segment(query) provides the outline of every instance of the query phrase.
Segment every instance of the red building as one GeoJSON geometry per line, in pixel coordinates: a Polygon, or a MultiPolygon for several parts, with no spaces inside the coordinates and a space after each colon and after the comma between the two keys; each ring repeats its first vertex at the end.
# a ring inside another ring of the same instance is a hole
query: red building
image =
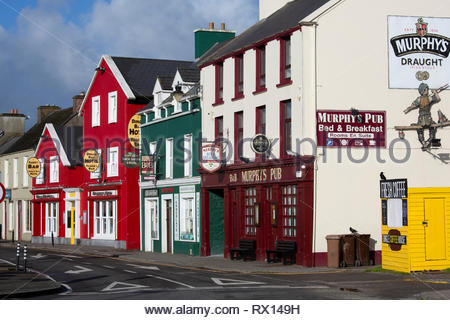
{"type": "Polygon", "coordinates": [[[113,57],[104,55],[98,65],[80,110],[80,114],[84,117],[83,150],[94,149],[100,154],[100,165],[96,172],[83,171],[83,187],[87,201],[86,205],[87,217],[87,239],[81,241],[87,244],[104,245],[127,249],[140,249],[140,244],[139,185],[138,187],[139,168],[126,167],[122,162],[122,158],[125,153],[138,151],[130,142],[128,133],[130,120],[137,112],[153,100],[153,87],[157,77],[163,75],[174,75],[178,67],[184,67],[191,66],[193,62],[133,58],[113,57]]]}

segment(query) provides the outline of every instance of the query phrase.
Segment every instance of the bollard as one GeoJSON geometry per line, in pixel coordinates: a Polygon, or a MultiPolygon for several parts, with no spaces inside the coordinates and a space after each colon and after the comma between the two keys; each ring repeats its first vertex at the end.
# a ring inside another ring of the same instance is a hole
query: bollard
{"type": "Polygon", "coordinates": [[[52,247],[54,247],[54,235],[52,231],[51,235],[52,247]]]}
{"type": "Polygon", "coordinates": [[[20,243],[17,243],[17,246],[16,259],[17,257],[16,262],[16,271],[20,270],[19,269],[19,265],[20,251],[20,243]]]}
{"type": "Polygon", "coordinates": [[[24,272],[28,271],[27,270],[27,246],[25,243],[24,248],[24,272]]]}
{"type": "Polygon", "coordinates": [[[12,235],[11,242],[14,243],[14,230],[12,230],[12,235]]]}

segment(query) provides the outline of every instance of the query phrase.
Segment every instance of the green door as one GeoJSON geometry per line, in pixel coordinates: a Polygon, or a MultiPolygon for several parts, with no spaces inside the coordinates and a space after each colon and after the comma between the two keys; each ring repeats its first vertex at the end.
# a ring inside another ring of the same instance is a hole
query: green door
{"type": "Polygon", "coordinates": [[[211,255],[223,255],[224,251],[224,199],[222,190],[209,191],[209,217],[210,223],[209,227],[210,233],[210,243],[211,255]]]}

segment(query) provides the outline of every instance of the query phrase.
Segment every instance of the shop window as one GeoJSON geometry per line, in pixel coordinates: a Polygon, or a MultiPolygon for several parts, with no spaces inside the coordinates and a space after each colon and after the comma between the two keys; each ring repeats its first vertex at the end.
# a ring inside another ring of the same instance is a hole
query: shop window
{"type": "Polygon", "coordinates": [[[245,204],[244,202],[245,210],[245,214],[244,218],[245,234],[247,236],[256,236],[255,215],[256,192],[256,188],[246,188],[245,191],[245,204]]]}
{"type": "Polygon", "coordinates": [[[100,126],[100,96],[97,96],[92,98],[92,127],[100,126]]]}
{"type": "Polygon", "coordinates": [[[50,183],[55,183],[59,182],[59,158],[56,156],[52,156],[54,157],[50,157],[50,183]]]}
{"type": "Polygon", "coordinates": [[[291,122],[292,120],[291,115],[292,117],[291,108],[291,100],[281,102],[280,110],[280,121],[281,119],[280,128],[280,138],[281,148],[280,157],[282,158],[287,156],[292,150],[292,126],[291,122]]]}
{"type": "Polygon", "coordinates": [[[292,238],[296,237],[297,219],[297,189],[295,185],[291,185],[287,186],[282,186],[282,215],[281,219],[282,229],[282,237],[292,238]]]}
{"type": "Polygon", "coordinates": [[[56,236],[57,235],[57,231],[58,223],[57,225],[58,219],[58,204],[55,202],[49,202],[47,203],[46,204],[46,232],[47,236],[50,236],[53,232],[56,236]]]}
{"type": "Polygon", "coordinates": [[[236,161],[240,160],[243,154],[243,136],[244,138],[243,131],[244,133],[243,124],[243,111],[240,111],[235,113],[234,122],[234,127],[235,125],[234,132],[234,160],[236,161]]]}
{"type": "Polygon", "coordinates": [[[181,205],[180,224],[181,240],[194,240],[194,227],[195,223],[194,206],[194,200],[193,196],[191,197],[185,197],[181,198],[181,205]]]}
{"type": "Polygon", "coordinates": [[[108,95],[108,123],[116,123],[117,121],[117,91],[113,91],[115,92],[110,92],[108,95]]]}
{"type": "Polygon", "coordinates": [[[151,201],[150,202],[150,208],[151,228],[151,238],[154,240],[159,240],[159,217],[157,207],[158,207],[157,203],[158,202],[153,200],[151,201]]]}
{"type": "Polygon", "coordinates": [[[223,98],[223,63],[219,63],[215,65],[215,102],[213,106],[217,105],[222,104],[224,103],[223,98]]]}
{"type": "Polygon", "coordinates": [[[254,93],[259,93],[257,92],[265,91],[266,87],[266,46],[262,46],[256,49],[256,88],[254,93]]]}
{"type": "Polygon", "coordinates": [[[14,202],[12,201],[10,202],[9,203],[9,231],[13,231],[14,229],[14,202]]]}
{"type": "Polygon", "coordinates": [[[116,200],[107,200],[105,201],[94,201],[94,236],[98,238],[115,239],[115,228],[116,206],[116,200]]]}
{"type": "Polygon", "coordinates": [[[23,201],[24,206],[23,211],[24,209],[24,220],[25,222],[24,227],[24,231],[27,232],[31,232],[32,224],[32,205],[31,201],[27,200],[29,201],[23,201]]]}

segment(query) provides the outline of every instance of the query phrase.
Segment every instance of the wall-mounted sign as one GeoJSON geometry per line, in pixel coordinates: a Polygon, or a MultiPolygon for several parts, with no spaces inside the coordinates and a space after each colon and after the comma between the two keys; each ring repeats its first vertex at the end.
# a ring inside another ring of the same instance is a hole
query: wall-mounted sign
{"type": "Polygon", "coordinates": [[[91,194],[92,197],[97,197],[112,196],[116,196],[118,194],[117,190],[103,190],[101,191],[92,191],[91,194]]]}
{"type": "Polygon", "coordinates": [[[201,150],[201,162],[200,164],[203,169],[211,173],[216,171],[219,170],[222,164],[222,154],[221,147],[212,143],[206,143],[202,145],[201,150]]]}
{"type": "Polygon", "coordinates": [[[268,152],[270,150],[271,144],[270,140],[263,134],[256,134],[258,135],[254,136],[251,142],[251,147],[254,152],[258,154],[264,154],[268,152]]]}
{"type": "Polygon", "coordinates": [[[122,155],[122,162],[125,167],[130,168],[135,168],[139,167],[140,163],[140,158],[139,153],[135,152],[128,152],[122,155]]]}
{"type": "Polygon", "coordinates": [[[148,175],[153,175],[155,174],[154,167],[154,156],[150,155],[142,155],[141,158],[141,174],[145,176],[148,175]]]}
{"type": "Polygon", "coordinates": [[[35,197],[35,199],[58,199],[59,197],[59,195],[57,194],[36,194],[35,197]]]}
{"type": "Polygon", "coordinates": [[[139,115],[134,115],[130,120],[128,126],[128,137],[131,144],[134,148],[139,149],[140,143],[140,132],[141,116],[139,115]]]}
{"type": "Polygon", "coordinates": [[[430,87],[436,88],[450,82],[450,62],[449,58],[450,48],[450,18],[409,17],[405,16],[388,16],[388,36],[389,58],[389,88],[406,88],[408,89],[417,88],[422,81],[427,81],[430,87]]]}
{"type": "Polygon", "coordinates": [[[1,182],[0,184],[0,203],[2,203],[3,202],[5,198],[6,192],[4,185],[1,182]]]}
{"type": "Polygon", "coordinates": [[[389,230],[388,234],[383,234],[382,237],[382,243],[384,243],[388,244],[391,250],[396,251],[400,251],[402,245],[406,245],[406,236],[402,235],[401,235],[400,231],[399,231],[395,229],[390,229],[392,230],[389,230]]]}
{"type": "Polygon", "coordinates": [[[30,177],[35,178],[40,174],[41,170],[41,164],[39,160],[39,159],[33,157],[33,158],[28,159],[26,166],[27,172],[30,177]]]}
{"type": "Polygon", "coordinates": [[[95,172],[98,168],[100,164],[100,157],[98,152],[94,149],[90,149],[85,152],[83,159],[84,161],[84,167],[90,172],[95,172]]]}
{"type": "Polygon", "coordinates": [[[386,127],[386,116],[384,111],[370,111],[350,110],[346,111],[338,110],[318,110],[316,115],[317,121],[317,132],[318,146],[327,147],[385,147],[386,127]]]}
{"type": "Polygon", "coordinates": [[[408,196],[408,192],[407,179],[395,179],[391,180],[381,180],[380,183],[380,198],[387,199],[391,199],[398,198],[396,199],[407,198],[408,196]]]}
{"type": "Polygon", "coordinates": [[[144,197],[158,197],[158,189],[146,189],[148,190],[144,190],[144,197]]]}

